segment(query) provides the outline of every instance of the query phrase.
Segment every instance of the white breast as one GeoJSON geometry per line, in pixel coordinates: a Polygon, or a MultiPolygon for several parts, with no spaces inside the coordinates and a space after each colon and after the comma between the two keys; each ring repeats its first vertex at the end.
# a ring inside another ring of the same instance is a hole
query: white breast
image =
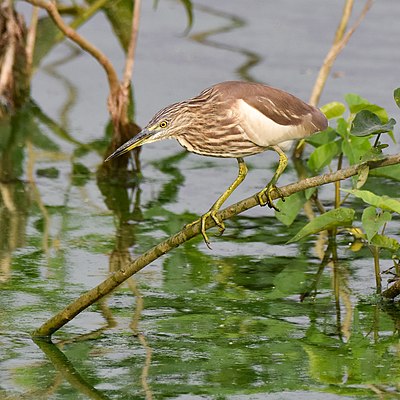
{"type": "Polygon", "coordinates": [[[247,138],[247,139],[260,146],[265,147],[282,144],[282,147],[287,147],[288,143],[283,143],[289,141],[307,136],[307,133],[302,124],[296,125],[281,125],[275,122],[251,106],[243,100],[237,100],[235,105],[236,107],[236,115],[239,116],[239,124],[247,138]]]}

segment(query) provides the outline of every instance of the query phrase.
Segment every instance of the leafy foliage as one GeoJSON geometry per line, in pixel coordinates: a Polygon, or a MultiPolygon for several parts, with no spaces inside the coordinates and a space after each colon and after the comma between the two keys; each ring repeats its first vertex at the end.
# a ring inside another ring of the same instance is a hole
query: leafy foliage
{"type": "MultiPolygon", "coordinates": [[[[308,141],[314,148],[308,159],[307,166],[315,174],[321,173],[325,168],[333,170],[343,165],[352,165],[361,163],[368,160],[378,160],[384,156],[383,151],[390,145],[381,142],[381,136],[387,134],[390,143],[394,141],[393,130],[397,121],[389,117],[385,109],[355,94],[349,94],[344,97],[347,104],[348,115],[346,118],[346,104],[336,101],[325,105],[321,109],[330,121],[330,127],[325,131],[310,137],[308,141]]],[[[370,190],[361,190],[364,185],[370,185],[371,176],[379,176],[396,180],[400,180],[400,165],[374,170],[371,174],[367,165],[359,169],[358,177],[352,180],[352,189],[342,189],[342,193],[347,193],[345,198],[340,199],[340,192],[336,193],[336,205],[334,209],[323,213],[304,226],[288,243],[294,242],[321,231],[343,226],[352,226],[353,231],[362,232],[361,237],[366,245],[372,245],[379,249],[387,249],[393,256],[398,258],[400,245],[397,238],[390,237],[384,233],[387,225],[391,222],[393,215],[400,214],[400,201],[386,194],[379,195],[370,190]],[[344,204],[350,195],[368,204],[359,217],[353,207],[344,204]],[[361,219],[361,225],[356,221],[361,219]]],[[[307,197],[296,194],[293,199],[287,199],[286,203],[279,203],[280,211],[276,216],[287,225],[292,224],[305,201],[307,197]]],[[[400,108],[400,87],[394,91],[394,98],[396,103],[400,108]]]]}
{"type": "Polygon", "coordinates": [[[342,226],[350,226],[354,220],[355,210],[347,208],[337,208],[329,211],[317,217],[310,222],[299,231],[288,243],[292,243],[312,234],[342,226]]]}
{"type": "Polygon", "coordinates": [[[355,136],[365,136],[374,135],[382,133],[387,133],[392,131],[396,121],[392,118],[385,124],[382,123],[378,115],[368,110],[362,110],[358,113],[357,113],[352,123],[351,130],[351,134],[355,136]]]}

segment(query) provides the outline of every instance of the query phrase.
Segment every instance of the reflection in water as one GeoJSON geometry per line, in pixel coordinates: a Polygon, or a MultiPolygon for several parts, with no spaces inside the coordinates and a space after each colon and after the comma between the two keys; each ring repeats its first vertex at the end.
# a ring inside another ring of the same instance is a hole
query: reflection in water
{"type": "Polygon", "coordinates": [[[148,381],[151,363],[152,355],[153,351],[148,342],[144,334],[140,332],[139,327],[139,322],[141,318],[144,308],[144,304],[143,297],[139,290],[137,283],[135,279],[131,277],[127,282],[129,287],[136,299],[135,310],[130,326],[133,332],[137,337],[141,345],[145,350],[145,360],[142,371],[141,376],[141,382],[145,396],[146,400],[150,400],[153,399],[153,394],[150,386],[148,381]]]}
{"type": "MultiPolygon", "coordinates": [[[[83,315],[81,330],[92,332],[73,339],[60,339],[63,353],[56,346],[38,344],[52,363],[25,361],[24,370],[13,370],[13,376],[26,377],[27,373],[40,375],[43,383],[61,397],[66,389],[93,398],[135,398],[177,397],[182,393],[207,396],[248,396],[255,393],[259,395],[286,390],[307,390],[311,398],[321,398],[316,392],[322,390],[339,395],[344,389],[350,395],[368,398],[374,391],[395,392],[399,383],[398,337],[396,331],[399,325],[399,309],[349,301],[348,284],[352,272],[351,265],[343,264],[333,247],[326,255],[311,291],[315,295],[299,302],[298,293],[306,293],[311,277],[316,273],[319,262],[310,258],[312,243],[303,244],[301,254],[277,256],[275,251],[268,252],[269,247],[280,246],[287,235],[287,228],[256,218],[241,217],[234,222],[242,235],[229,235],[232,253],[216,256],[202,251],[195,241],[185,244],[162,260],[161,268],[162,278],[156,282],[139,276],[140,290],[137,281],[128,281],[128,289],[122,288],[97,306],[96,311],[107,321],[103,327],[94,330],[90,315],[83,315]],[[253,251],[251,247],[264,248],[263,252],[253,251]]],[[[171,177],[151,203],[140,207],[140,191],[137,186],[125,187],[98,181],[108,207],[113,213],[117,233],[103,253],[111,253],[109,267],[112,272],[131,260],[131,248],[138,253],[154,241],[154,232],[163,232],[166,236],[188,217],[170,212],[167,207],[176,201],[183,178],[177,167],[185,152],[174,157],[158,161],[154,166],[171,177]]],[[[1,225],[8,228],[1,231],[5,261],[18,246],[25,246],[27,220],[34,204],[42,215],[32,191],[25,190],[34,186],[16,182],[1,185],[1,225]]],[[[95,258],[99,252],[94,246],[104,240],[103,236],[89,248],[85,247],[88,224],[77,227],[76,220],[65,227],[63,245],[70,250],[76,249],[95,258]],[[79,243],[68,241],[68,235],[79,232],[79,243]]],[[[40,308],[46,307],[48,314],[55,311],[49,304],[55,300],[57,309],[82,290],[69,280],[54,300],[51,287],[64,278],[56,275],[40,292],[40,308]],[[52,297],[45,297],[48,290],[52,297]]],[[[57,266],[67,276],[73,268],[66,260],[57,266]]],[[[13,313],[26,319],[27,311],[14,306],[13,313]]],[[[4,359],[14,358],[15,344],[4,359]]],[[[88,273],[85,269],[77,278],[82,280],[88,273]]],[[[99,212],[93,207],[87,218],[99,212]]],[[[81,259],[77,257],[74,261],[80,269],[81,259]]],[[[64,207],[67,211],[72,208],[67,200],[64,207]]],[[[9,285],[15,284],[9,272],[9,285]]],[[[96,232],[97,227],[93,224],[89,230],[96,232]]],[[[90,176],[87,185],[94,180],[90,176]]],[[[82,219],[86,211],[79,214],[82,219]]]]}
{"type": "Polygon", "coordinates": [[[227,13],[227,12],[217,10],[213,8],[197,4],[194,8],[207,14],[223,18],[229,21],[228,24],[211,30],[191,35],[191,39],[203,44],[209,46],[219,49],[226,50],[241,54],[245,57],[246,61],[240,66],[236,70],[242,80],[253,82],[258,81],[251,75],[252,74],[248,71],[262,61],[262,57],[258,54],[241,47],[230,44],[219,42],[209,38],[212,36],[238,29],[245,26],[246,24],[245,20],[236,15],[227,13]]]}
{"type": "MultiPolygon", "coordinates": [[[[49,154],[59,154],[59,147],[42,128],[42,123],[53,133],[62,139],[75,144],[81,145],[81,143],[70,136],[64,128],[46,115],[40,109],[33,101],[29,101],[25,105],[9,118],[0,121],[0,235],[1,242],[0,261],[2,275],[1,279],[6,280],[9,275],[9,271],[12,259],[12,254],[17,248],[25,246],[25,232],[29,213],[32,206],[37,206],[41,215],[42,250],[47,256],[49,252],[49,241],[50,219],[48,211],[41,198],[40,192],[35,182],[34,169],[37,158],[36,149],[49,154]],[[28,182],[21,180],[25,172],[28,182]]],[[[70,95],[66,100],[66,107],[62,110],[61,120],[67,123],[66,115],[76,98],[74,86],[66,79],[61,79],[70,95]]],[[[55,66],[71,60],[70,55],[48,67],[48,71],[52,73],[59,80],[61,76],[56,73],[55,66]]],[[[72,57],[77,56],[74,51],[72,57]]]]}
{"type": "MultiPolygon", "coordinates": [[[[170,211],[180,199],[184,177],[179,166],[188,153],[184,152],[154,162],[152,166],[166,178],[149,200],[143,200],[138,177],[128,172],[124,180],[114,179],[86,164],[85,155],[104,154],[109,135],[91,143],[82,143],[68,129],[71,106],[75,100],[73,86],[63,80],[68,95],[57,123],[32,103],[19,113],[0,125],[0,398],[39,398],[146,399],[191,397],[239,399],[266,398],[272,394],[305,397],[317,400],[329,395],[339,398],[344,394],[358,398],[398,398],[400,381],[399,340],[400,312],[398,304],[375,304],[373,299],[359,299],[349,293],[353,282],[368,282],[360,265],[370,263],[369,254],[342,254],[348,243],[331,243],[321,258],[313,258],[314,245],[312,241],[284,247],[288,236],[297,231],[303,220],[290,230],[272,218],[237,217],[230,225],[221,252],[207,253],[197,239],[183,245],[138,275],[72,323],[72,329],[61,333],[56,345],[37,341],[43,355],[20,333],[32,330],[110,272],[120,269],[158,240],[176,231],[194,216],[170,211]],[[68,152],[59,149],[66,142],[73,149],[68,152]],[[96,201],[102,194],[106,207],[96,201]],[[38,164],[42,171],[42,179],[37,174],[38,164]],[[56,172],[47,167],[50,160],[56,172]]],[[[228,25],[193,37],[205,44],[240,52],[249,58],[239,72],[243,79],[253,80],[248,69],[260,60],[259,55],[211,41],[208,36],[243,26],[241,18],[218,14],[232,22],[228,25]]],[[[201,12],[215,12],[198,6],[201,12]]]]}
{"type": "Polygon", "coordinates": [[[7,281],[11,276],[11,270],[12,254],[16,249],[25,245],[25,232],[28,215],[27,216],[28,205],[30,201],[29,194],[21,183],[8,183],[0,182],[0,267],[0,281],[7,281]]]}
{"type": "MultiPolygon", "coordinates": [[[[61,375],[78,393],[82,393],[90,399],[99,400],[109,399],[109,397],[105,395],[100,391],[95,389],[78,371],[61,350],[55,345],[53,343],[40,340],[35,340],[35,342],[50,361],[54,367],[61,375]]],[[[58,387],[63,382],[58,381],[58,387]]],[[[53,391],[55,391],[57,387],[52,387],[53,391]]]]}
{"type": "Polygon", "coordinates": [[[0,233],[0,280],[5,281],[9,279],[11,274],[10,270],[12,258],[12,254],[17,248],[25,246],[25,233],[28,215],[28,210],[31,203],[31,189],[19,180],[23,170],[24,150],[26,144],[30,139],[29,125],[30,125],[29,113],[22,111],[20,115],[13,116],[8,120],[3,120],[0,124],[0,233]]]}
{"type": "Polygon", "coordinates": [[[73,106],[76,104],[78,92],[78,89],[74,83],[64,75],[58,72],[58,67],[62,66],[67,63],[72,61],[80,55],[82,51],[68,42],[66,42],[66,46],[68,46],[68,53],[61,58],[49,64],[45,65],[42,69],[50,76],[56,80],[60,84],[66,89],[62,92],[66,94],[66,98],[63,104],[59,114],[60,127],[68,132],[70,127],[69,120],[69,115],[71,111],[73,106]]]}
{"type": "Polygon", "coordinates": [[[132,261],[129,250],[136,242],[135,231],[136,222],[142,220],[142,214],[140,208],[140,190],[137,179],[130,182],[130,186],[126,186],[126,181],[118,182],[119,181],[110,182],[109,178],[104,179],[102,168],[97,176],[97,181],[98,187],[102,194],[107,208],[114,213],[116,230],[115,239],[115,246],[110,256],[109,265],[110,272],[116,271],[124,267],[132,261]]]}

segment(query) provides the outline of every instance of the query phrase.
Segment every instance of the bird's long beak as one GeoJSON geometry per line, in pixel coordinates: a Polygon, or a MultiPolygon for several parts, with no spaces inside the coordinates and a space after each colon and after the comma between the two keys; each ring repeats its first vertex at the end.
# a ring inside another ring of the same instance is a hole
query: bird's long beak
{"type": "Polygon", "coordinates": [[[126,153],[135,148],[140,146],[145,143],[153,136],[153,132],[152,132],[147,129],[144,129],[131,139],[122,145],[109,156],[107,158],[105,161],[106,162],[121,155],[126,153]]]}

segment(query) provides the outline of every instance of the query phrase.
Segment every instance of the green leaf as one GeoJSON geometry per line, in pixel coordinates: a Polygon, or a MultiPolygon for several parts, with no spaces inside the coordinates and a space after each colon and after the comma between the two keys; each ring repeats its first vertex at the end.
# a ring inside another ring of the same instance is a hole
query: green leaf
{"type": "Polygon", "coordinates": [[[50,51],[55,45],[63,39],[63,37],[59,30],[50,17],[46,16],[42,16],[39,20],[37,26],[37,32],[34,51],[33,64],[36,68],[42,60],[50,51]]]}
{"type": "Polygon", "coordinates": [[[362,225],[364,229],[367,236],[369,242],[378,232],[384,224],[390,221],[392,217],[389,212],[385,211],[381,213],[377,213],[376,207],[372,206],[368,206],[363,212],[361,222],[362,220],[362,225]]]}
{"type": "Polygon", "coordinates": [[[342,142],[342,150],[344,154],[347,158],[350,164],[353,165],[359,163],[365,155],[365,154],[369,152],[372,146],[368,138],[364,137],[360,137],[348,135],[350,136],[342,142]]]}
{"type": "Polygon", "coordinates": [[[362,165],[358,170],[356,185],[356,189],[361,189],[361,188],[366,182],[368,178],[370,169],[368,165],[364,164],[366,165],[362,165]]]}
{"type": "Polygon", "coordinates": [[[356,94],[350,93],[345,95],[345,100],[347,103],[351,113],[355,113],[360,109],[362,109],[362,107],[366,107],[370,105],[371,103],[366,99],[356,94]]]}
{"type": "Polygon", "coordinates": [[[341,139],[333,142],[322,145],[316,148],[310,156],[309,160],[308,160],[307,164],[310,169],[315,172],[319,171],[331,163],[332,159],[341,153],[341,139]]]}
{"type": "Polygon", "coordinates": [[[343,114],[346,110],[346,108],[344,104],[340,102],[335,101],[330,103],[329,103],[321,107],[321,110],[325,115],[327,119],[337,118],[343,115],[343,114]]]}
{"type": "Polygon", "coordinates": [[[371,148],[363,154],[360,160],[360,162],[370,161],[375,160],[375,161],[384,158],[384,155],[382,151],[382,148],[385,148],[384,145],[378,145],[380,146],[372,147],[371,145],[371,148]]]}
{"type": "Polygon", "coordinates": [[[362,110],[356,114],[351,127],[350,131],[352,135],[357,136],[366,136],[389,132],[392,131],[396,122],[392,117],[388,122],[383,124],[378,116],[374,113],[368,110],[362,110]]]}
{"type": "Polygon", "coordinates": [[[304,203],[306,202],[306,198],[304,192],[299,192],[287,197],[286,197],[284,202],[281,200],[277,202],[277,206],[280,211],[275,214],[277,219],[281,222],[287,226],[291,225],[300,211],[303,207],[304,203]]]}
{"type": "MultiPolygon", "coordinates": [[[[102,11],[106,17],[112,28],[115,38],[118,40],[125,52],[127,52],[131,37],[131,32],[132,18],[134,3],[130,0],[121,0],[117,1],[106,1],[102,7],[100,11],[102,11]]],[[[97,0],[86,0],[93,6],[96,4],[97,0]]]]}
{"type": "Polygon", "coordinates": [[[371,239],[371,244],[381,248],[385,248],[391,251],[396,251],[400,248],[400,244],[394,239],[384,235],[377,234],[371,239]]]}
{"type": "Polygon", "coordinates": [[[370,176],[376,176],[383,177],[395,180],[400,181],[400,164],[396,164],[398,165],[394,165],[383,167],[378,168],[370,171],[370,176]]]}
{"type": "Polygon", "coordinates": [[[350,110],[352,114],[355,114],[362,110],[366,110],[370,111],[379,116],[380,120],[385,124],[388,120],[388,116],[386,110],[378,105],[372,104],[367,100],[358,95],[354,94],[346,94],[345,99],[348,104],[350,110]]]}
{"type": "Polygon", "coordinates": [[[356,190],[358,189],[349,190],[341,189],[344,191],[352,194],[357,197],[361,199],[366,203],[378,208],[385,210],[396,212],[400,214],[400,201],[392,198],[388,196],[379,196],[369,191],[365,190],[356,190]]]}
{"type": "Polygon", "coordinates": [[[398,88],[394,90],[394,99],[398,107],[400,108],[400,88],[398,88]]]}
{"type": "Polygon", "coordinates": [[[348,135],[348,129],[349,123],[343,118],[338,118],[337,121],[337,127],[336,129],[338,133],[341,137],[346,138],[348,135]]]}
{"type": "Polygon", "coordinates": [[[310,222],[299,231],[294,237],[290,239],[287,243],[292,243],[298,241],[303,238],[312,234],[314,234],[324,230],[331,229],[335,227],[344,226],[350,226],[354,220],[355,210],[347,208],[338,208],[329,211],[317,217],[310,222]]]}
{"type": "Polygon", "coordinates": [[[318,147],[324,144],[331,143],[335,140],[337,136],[337,132],[332,128],[328,127],[325,131],[319,132],[310,136],[306,139],[307,143],[310,143],[313,147],[318,147]]]}

